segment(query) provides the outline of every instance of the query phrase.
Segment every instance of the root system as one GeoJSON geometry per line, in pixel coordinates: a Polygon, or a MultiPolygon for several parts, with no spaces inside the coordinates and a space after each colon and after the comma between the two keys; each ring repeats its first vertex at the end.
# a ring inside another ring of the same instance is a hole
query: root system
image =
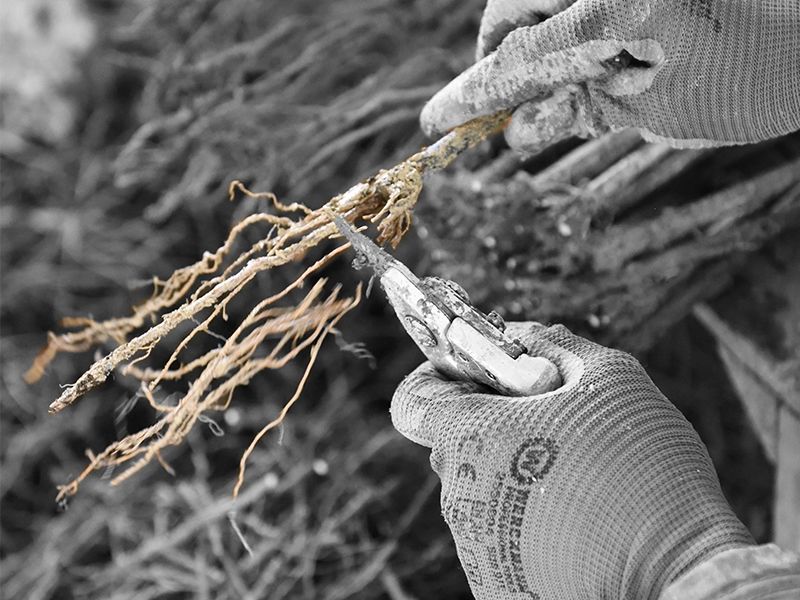
{"type": "Polygon", "coordinates": [[[269,198],[275,211],[250,215],[235,226],[221,246],[192,265],[176,270],[167,280],[153,279],[153,296],[133,309],[131,316],[102,321],[85,318],[66,319],[64,325],[78,330],[60,335],[49,333],[49,340],[26,375],[27,382],[37,381],[58,352],[80,352],[112,341],[117,348],[95,362],[75,383],[67,387],[50,406],[50,413],[57,413],[103,382],[117,369],[141,382],[141,392],[159,416],[155,424],[115,442],[99,454],[89,453],[89,464],[75,479],[59,488],[59,500],[76,493],[81,482],[94,471],[124,464],[128,466],[111,480],[115,484],[125,480],[155,459],[169,471],[161,452],[168,447],[180,444],[204,412],[226,410],[236,389],[264,370],[280,369],[308,349],[308,363],[294,393],[277,417],[259,432],[242,456],[234,496],[241,490],[247,458],[261,437],[281,422],[300,395],[323,342],[342,317],[360,302],[361,288],[344,298],[339,287],[325,295],[325,278],[318,278],[321,269],[350,245],[342,242],[332,218],[338,214],[353,224],[375,223],[378,243],[397,245],[409,229],[426,171],[444,169],[462,152],[503,128],[509,115],[501,113],[467,123],[398,165],[356,185],[313,211],[301,203],[283,204],[272,194],[253,194],[239,181],[232,182],[228,191],[232,200],[238,191],[250,197],[269,198]],[[327,251],[288,286],[256,304],[222,345],[184,363],[180,359],[197,335],[211,332],[216,319],[227,319],[226,307],[260,273],[302,260],[327,240],[338,240],[338,246],[327,251]],[[178,342],[165,364],[159,368],[139,366],[166,337],[187,321],[195,326],[178,342]],[[156,400],[158,387],[164,381],[184,381],[188,388],[174,406],[156,400]],[[232,249],[245,230],[258,227],[269,229],[267,234],[240,254],[232,257],[232,249]],[[317,280],[298,303],[286,306],[280,305],[312,278],[317,280]]]}

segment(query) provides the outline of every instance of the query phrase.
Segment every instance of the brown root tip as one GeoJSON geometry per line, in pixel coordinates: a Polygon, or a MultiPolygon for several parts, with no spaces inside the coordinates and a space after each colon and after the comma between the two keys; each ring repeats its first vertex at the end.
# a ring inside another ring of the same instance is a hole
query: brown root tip
{"type": "Polygon", "coordinates": [[[52,342],[53,334],[49,333],[50,340],[45,346],[40,349],[29,368],[23,375],[23,380],[30,385],[39,381],[44,375],[46,368],[54,358],[57,352],[56,348],[52,342]]]}
{"type": "Polygon", "coordinates": [[[26,384],[31,385],[37,382],[41,379],[44,374],[44,370],[40,367],[34,363],[23,375],[23,379],[26,384]]]}

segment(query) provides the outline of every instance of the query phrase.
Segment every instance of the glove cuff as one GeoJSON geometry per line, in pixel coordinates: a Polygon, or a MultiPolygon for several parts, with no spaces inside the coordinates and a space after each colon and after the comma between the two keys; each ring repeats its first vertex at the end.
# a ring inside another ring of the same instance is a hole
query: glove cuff
{"type": "Polygon", "coordinates": [[[726,550],[699,564],[672,583],[660,596],[660,600],[750,600],[754,598],[768,598],[777,600],[795,598],[800,588],[800,556],[791,552],[784,551],[774,544],[726,550]]]}

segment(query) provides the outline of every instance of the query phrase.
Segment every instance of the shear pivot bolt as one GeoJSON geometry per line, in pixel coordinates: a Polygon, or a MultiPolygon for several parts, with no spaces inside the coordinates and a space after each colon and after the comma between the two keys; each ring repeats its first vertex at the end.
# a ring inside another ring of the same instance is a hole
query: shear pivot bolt
{"type": "Polygon", "coordinates": [[[406,324],[409,332],[417,344],[426,347],[435,347],[437,343],[436,337],[422,321],[411,315],[407,315],[403,318],[406,324]]]}
{"type": "Polygon", "coordinates": [[[443,280],[443,283],[460,299],[465,303],[469,304],[470,302],[469,297],[466,291],[458,284],[453,281],[449,280],[443,280]]]}
{"type": "Polygon", "coordinates": [[[495,311],[491,311],[486,317],[487,321],[497,329],[502,332],[506,330],[506,325],[502,317],[499,313],[495,311]]]}

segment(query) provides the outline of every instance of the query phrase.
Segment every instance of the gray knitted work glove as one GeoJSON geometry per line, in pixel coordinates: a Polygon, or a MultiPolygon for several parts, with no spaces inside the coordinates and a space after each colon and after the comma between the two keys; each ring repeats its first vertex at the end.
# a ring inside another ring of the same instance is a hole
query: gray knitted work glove
{"type": "Polygon", "coordinates": [[[569,135],[592,136],[610,129],[637,128],[648,141],[666,141],[675,147],[696,147],[755,142],[800,129],[800,2],[793,0],[575,0],[490,0],[483,17],[478,42],[478,62],[441,90],[426,105],[421,116],[422,128],[433,136],[475,117],[504,109],[516,109],[505,136],[512,147],[529,153],[569,135]]]}
{"type": "Polygon", "coordinates": [[[511,322],[507,331],[527,346],[531,354],[551,359],[560,370],[565,384],[556,391],[534,397],[510,398],[489,393],[473,384],[445,380],[426,362],[400,384],[391,403],[393,425],[406,437],[432,449],[431,464],[442,481],[441,506],[473,593],[479,599],[656,599],[663,588],[686,570],[722,551],[752,544],[751,536],[728,506],[704,445],[679,411],[662,395],[633,356],[592,343],[563,328],[511,322]]]}

